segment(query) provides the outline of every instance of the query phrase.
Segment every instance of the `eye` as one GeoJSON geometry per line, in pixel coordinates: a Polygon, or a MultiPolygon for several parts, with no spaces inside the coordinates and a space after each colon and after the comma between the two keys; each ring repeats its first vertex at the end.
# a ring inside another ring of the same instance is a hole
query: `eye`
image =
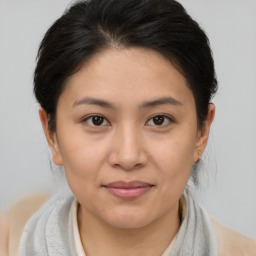
{"type": "Polygon", "coordinates": [[[103,117],[99,115],[92,115],[87,117],[82,121],[85,122],[89,125],[93,127],[108,126],[109,124],[109,122],[103,117]]]}
{"type": "Polygon", "coordinates": [[[156,115],[150,119],[149,120],[147,123],[147,125],[154,126],[167,126],[172,122],[173,122],[171,118],[169,116],[165,115],[156,115]]]}

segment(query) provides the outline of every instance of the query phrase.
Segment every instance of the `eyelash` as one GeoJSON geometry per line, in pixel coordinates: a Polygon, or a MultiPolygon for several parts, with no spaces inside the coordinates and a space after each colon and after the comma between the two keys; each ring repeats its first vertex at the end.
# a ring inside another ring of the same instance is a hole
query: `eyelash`
{"type": "Polygon", "coordinates": [[[170,125],[170,124],[174,122],[174,121],[169,115],[163,114],[157,114],[153,116],[146,122],[146,124],[150,122],[152,119],[152,122],[154,118],[158,117],[162,117],[166,120],[164,120],[165,123],[167,119],[168,121],[168,123],[163,125],[153,125],[151,126],[162,127],[166,127],[170,125]]]}
{"type": "MultiPolygon", "coordinates": [[[[83,123],[87,123],[89,126],[97,128],[108,126],[110,126],[110,124],[109,122],[104,116],[95,114],[85,117],[82,121],[83,123]],[[103,123],[105,122],[108,123],[103,125],[101,124],[99,125],[89,124],[89,120],[93,118],[96,117],[103,119],[103,123]]],[[[171,122],[172,124],[174,121],[169,115],[163,114],[157,114],[153,116],[146,122],[146,126],[151,120],[152,122],[154,118],[159,117],[163,117],[164,119],[164,124],[168,119],[168,124],[167,124],[161,125],[163,124],[158,125],[154,124],[152,125],[148,125],[148,126],[165,127],[169,126],[171,122]]]]}
{"type": "Polygon", "coordinates": [[[82,120],[83,123],[87,123],[88,125],[92,127],[97,127],[95,128],[105,126],[110,126],[110,124],[106,118],[101,115],[93,114],[95,115],[91,115],[86,117],[82,120]],[[89,120],[95,117],[98,117],[103,119],[103,122],[107,122],[107,125],[97,125],[89,124],[88,121],[89,120]]]}

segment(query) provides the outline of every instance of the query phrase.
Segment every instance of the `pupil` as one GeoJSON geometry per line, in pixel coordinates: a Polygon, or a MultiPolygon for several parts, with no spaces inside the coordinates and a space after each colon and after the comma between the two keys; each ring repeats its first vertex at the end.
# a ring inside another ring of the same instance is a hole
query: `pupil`
{"type": "Polygon", "coordinates": [[[99,116],[94,116],[92,120],[94,125],[98,126],[102,124],[103,122],[103,118],[99,116]]]}
{"type": "Polygon", "coordinates": [[[164,116],[157,116],[153,118],[154,124],[158,125],[162,125],[164,122],[164,116]]]}

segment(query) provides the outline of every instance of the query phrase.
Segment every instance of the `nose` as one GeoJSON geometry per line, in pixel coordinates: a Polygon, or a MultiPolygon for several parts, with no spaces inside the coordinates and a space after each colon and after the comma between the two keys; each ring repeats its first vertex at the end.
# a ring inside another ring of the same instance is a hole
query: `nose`
{"type": "Polygon", "coordinates": [[[113,136],[112,144],[111,147],[111,151],[109,155],[109,162],[113,167],[118,168],[125,170],[132,170],[140,168],[146,165],[148,160],[146,151],[144,147],[143,139],[138,130],[135,126],[128,126],[121,128],[117,130],[113,136]]]}

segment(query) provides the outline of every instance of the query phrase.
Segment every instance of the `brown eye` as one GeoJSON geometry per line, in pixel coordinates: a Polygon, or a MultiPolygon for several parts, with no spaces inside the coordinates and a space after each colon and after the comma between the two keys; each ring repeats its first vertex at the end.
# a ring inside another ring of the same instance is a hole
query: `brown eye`
{"type": "Polygon", "coordinates": [[[92,121],[93,125],[98,126],[102,125],[102,124],[104,120],[105,119],[99,116],[94,116],[93,118],[92,116],[92,121]]]}
{"type": "Polygon", "coordinates": [[[103,117],[102,116],[94,115],[92,116],[90,116],[85,119],[85,122],[89,125],[93,127],[100,126],[105,126],[109,125],[108,121],[103,117]]]}
{"type": "Polygon", "coordinates": [[[165,117],[163,116],[156,116],[154,117],[153,118],[153,123],[156,125],[162,125],[164,123],[165,119],[165,117]]]}
{"type": "Polygon", "coordinates": [[[153,117],[147,122],[147,125],[154,126],[162,126],[160,127],[168,126],[172,121],[173,120],[169,117],[165,115],[157,115],[153,117]]]}

